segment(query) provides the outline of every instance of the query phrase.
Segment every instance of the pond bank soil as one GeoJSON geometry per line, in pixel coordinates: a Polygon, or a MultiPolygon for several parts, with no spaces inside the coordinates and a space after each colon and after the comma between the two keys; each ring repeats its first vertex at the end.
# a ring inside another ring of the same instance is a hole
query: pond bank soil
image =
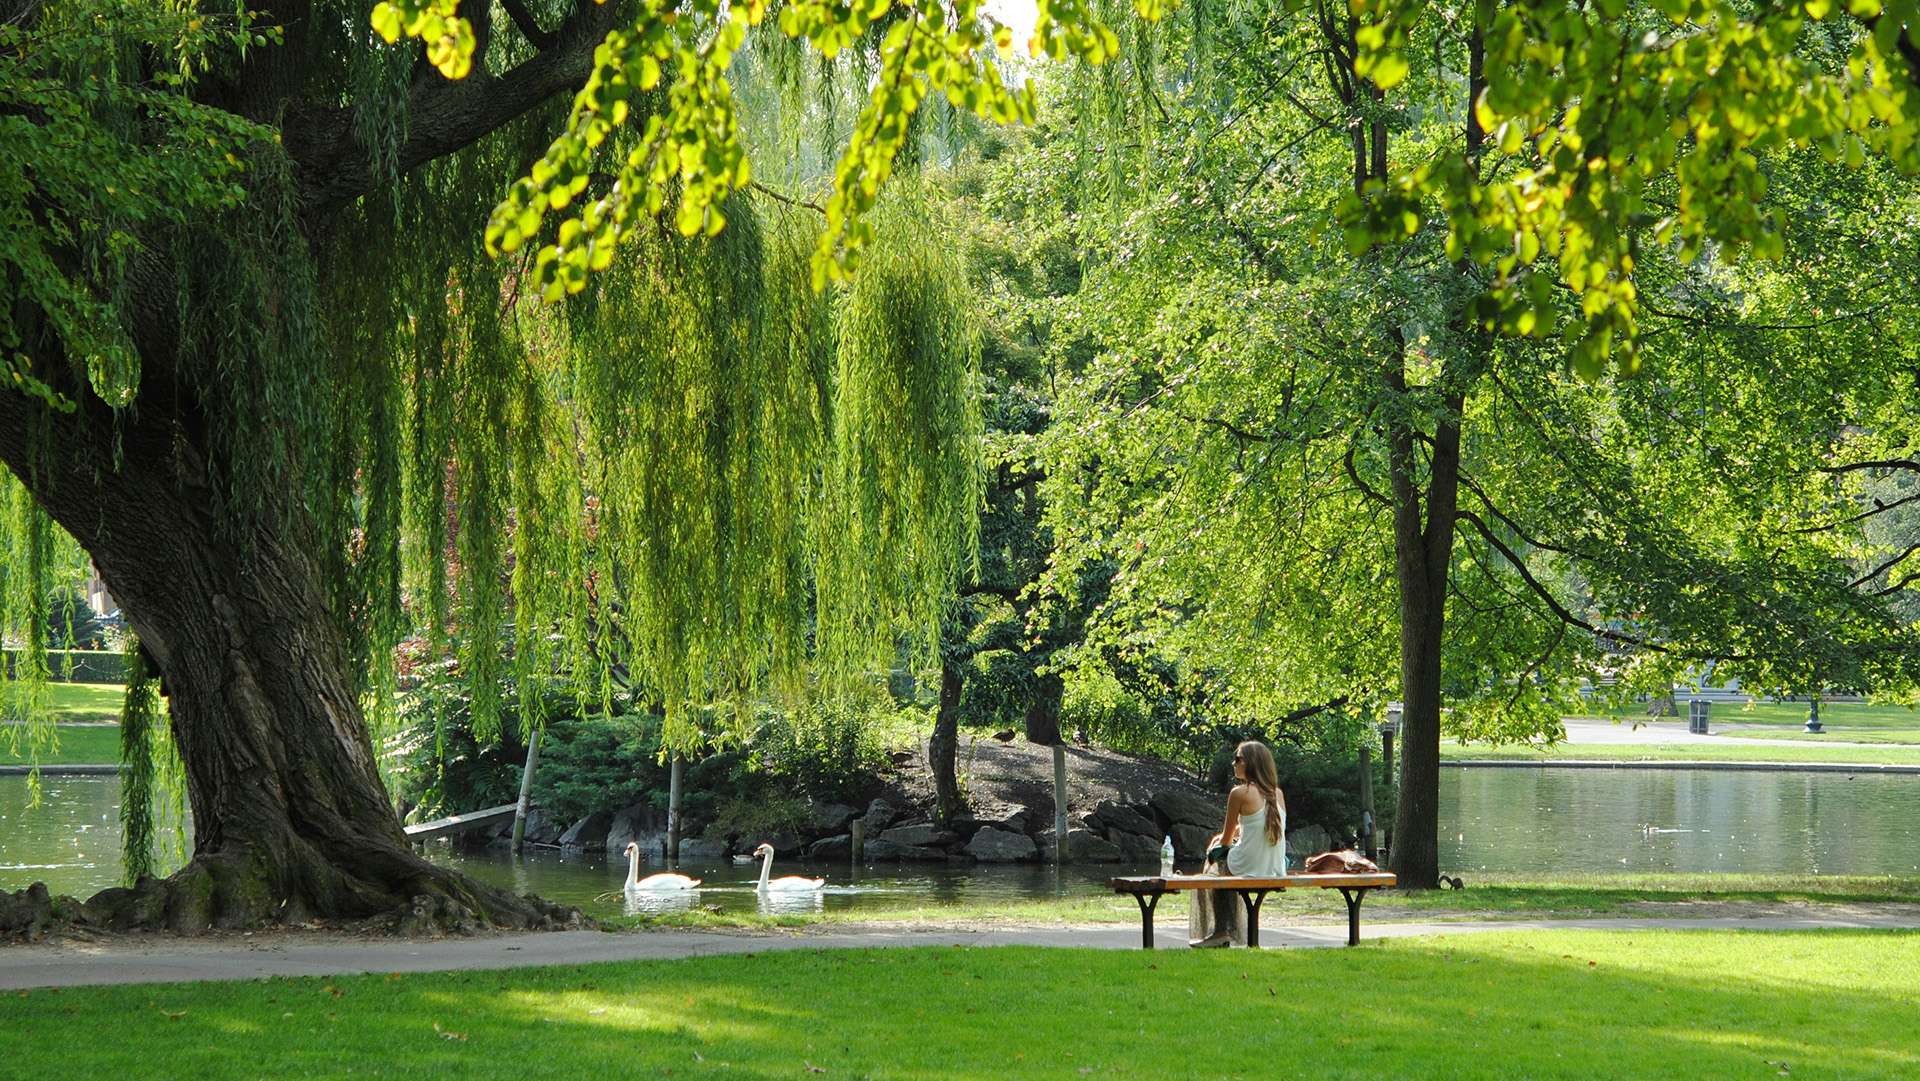
{"type": "MultiPolygon", "coordinates": [[[[776,932],[666,931],[612,933],[595,931],[483,934],[428,940],[410,940],[291,930],[243,934],[224,933],[184,939],[153,935],[114,936],[83,943],[24,945],[0,948],[0,991],[97,985],[473,970],[682,958],[799,949],[1020,946],[1139,949],[1139,930],[1134,924],[1033,927],[846,924],[827,929],[776,932]]],[[[1802,914],[1746,917],[1663,918],[1513,919],[1364,923],[1363,940],[1499,931],[1790,930],[1847,929],[1920,930],[1918,906],[1891,905],[1849,915],[1802,914]]],[[[1263,948],[1337,947],[1345,942],[1345,921],[1301,925],[1263,920],[1263,948]]],[[[1163,919],[1156,940],[1163,949],[1183,947],[1184,924],[1163,919]]]]}

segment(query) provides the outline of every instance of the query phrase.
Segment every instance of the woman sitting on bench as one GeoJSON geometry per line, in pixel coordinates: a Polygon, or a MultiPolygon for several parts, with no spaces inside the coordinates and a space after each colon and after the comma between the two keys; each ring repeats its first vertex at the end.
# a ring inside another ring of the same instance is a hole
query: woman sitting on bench
{"type": "MultiPolygon", "coordinates": [[[[1287,873],[1285,842],[1286,803],[1277,783],[1277,772],[1271,750],[1261,742],[1249,740],[1238,745],[1233,762],[1236,784],[1228,797],[1222,831],[1209,841],[1207,873],[1276,878],[1287,873]]],[[[1240,904],[1233,893],[1223,890],[1209,890],[1192,901],[1195,929],[1201,935],[1188,943],[1195,948],[1224,947],[1237,940],[1244,942],[1240,904]]]]}

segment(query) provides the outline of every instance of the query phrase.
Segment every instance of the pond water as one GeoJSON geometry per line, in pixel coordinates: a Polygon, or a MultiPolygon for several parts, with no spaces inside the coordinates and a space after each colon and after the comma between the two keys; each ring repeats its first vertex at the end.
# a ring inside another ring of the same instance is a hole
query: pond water
{"type": "MultiPolygon", "coordinates": [[[[1687,771],[1445,768],[1441,773],[1441,864],[1450,872],[1767,872],[1809,874],[1920,874],[1920,776],[1687,771]]],[[[701,907],[764,912],[850,910],[1103,894],[1106,876],[1149,868],[1012,866],[878,865],[853,871],[841,863],[810,867],[777,862],[775,874],[807,873],[828,878],[825,891],[786,899],[756,896],[757,865],[689,864],[681,869],[705,882],[697,895],[665,895],[630,906],[620,896],[625,859],[537,850],[517,861],[493,852],[466,854],[432,845],[429,856],[518,892],[531,892],[599,914],[701,907]]],[[[0,892],[44,880],[54,892],[83,896],[119,881],[119,785],[112,777],[45,777],[40,808],[29,809],[26,777],[0,775],[0,892]]]]}
{"type": "Polygon", "coordinates": [[[1445,870],[1517,871],[1847,874],[1920,874],[1920,775],[1671,770],[1518,768],[1446,768],[1441,771],[1440,863],[1445,870]]]}

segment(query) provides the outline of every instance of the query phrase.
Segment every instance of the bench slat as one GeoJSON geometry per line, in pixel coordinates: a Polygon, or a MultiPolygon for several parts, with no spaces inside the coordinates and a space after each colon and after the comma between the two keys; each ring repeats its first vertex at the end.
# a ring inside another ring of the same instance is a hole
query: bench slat
{"type": "Polygon", "coordinates": [[[1397,876],[1390,872],[1354,873],[1302,874],[1260,878],[1243,876],[1195,875],[1125,877],[1110,879],[1110,886],[1116,893],[1176,892],[1205,889],[1261,890],[1299,888],[1387,888],[1397,884],[1397,876]]]}

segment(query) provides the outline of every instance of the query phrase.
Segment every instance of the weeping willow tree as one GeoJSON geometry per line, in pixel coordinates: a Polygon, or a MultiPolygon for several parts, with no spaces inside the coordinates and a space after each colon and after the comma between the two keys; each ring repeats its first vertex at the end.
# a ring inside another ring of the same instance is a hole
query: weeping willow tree
{"type": "MultiPolygon", "coordinates": [[[[969,546],[980,485],[972,372],[978,347],[963,279],[905,190],[872,210],[861,274],[822,290],[816,267],[826,216],[795,201],[734,193],[722,229],[676,230],[672,213],[632,220],[588,284],[542,304],[543,256],[489,252],[480,228],[507,184],[538,160],[608,31],[632,10],[594,3],[468,5],[471,71],[453,83],[428,70],[417,45],[380,45],[359,2],[271,4],[261,20],[197,14],[189,4],[77,0],[23,9],[0,30],[0,137],[23,179],[0,190],[0,269],[13,302],[1,315],[0,450],[10,582],[42,574],[55,540],[68,535],[90,555],[141,642],[140,666],[159,680],[194,822],[193,857],[180,872],[97,895],[82,916],[116,926],[200,927],[395,914],[402,925],[554,926],[573,914],[432,865],[410,852],[380,778],[370,736],[392,705],[394,644],[419,626],[457,655],[476,689],[482,733],[502,714],[484,695],[509,663],[523,691],[558,671],[589,687],[635,679],[668,707],[668,745],[686,745],[707,702],[800,686],[803,663],[850,681],[910,640],[932,649],[940,605],[969,546]]],[[[18,694],[44,693],[45,590],[8,587],[7,629],[29,645],[18,694]]],[[[603,138],[614,159],[645,143],[647,110],[677,107],[656,96],[603,138]]]]}

